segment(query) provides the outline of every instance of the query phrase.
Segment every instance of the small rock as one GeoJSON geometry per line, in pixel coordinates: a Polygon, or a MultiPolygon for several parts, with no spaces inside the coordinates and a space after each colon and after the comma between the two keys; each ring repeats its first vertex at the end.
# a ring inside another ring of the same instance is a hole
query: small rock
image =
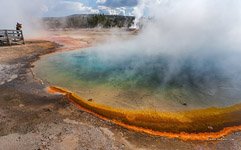
{"type": "Polygon", "coordinates": [[[6,81],[9,82],[17,78],[19,76],[15,74],[11,76],[9,80],[6,81]]]}
{"type": "Polygon", "coordinates": [[[54,135],[51,135],[47,138],[50,140],[54,139],[54,135]]]}
{"type": "Polygon", "coordinates": [[[45,146],[47,145],[47,142],[42,142],[42,145],[45,146]]]}
{"type": "Polygon", "coordinates": [[[26,105],[20,104],[19,107],[21,108],[25,106],[26,105]]]}
{"type": "Polygon", "coordinates": [[[68,128],[64,128],[65,132],[67,132],[71,130],[68,128]]]}
{"type": "Polygon", "coordinates": [[[44,108],[43,110],[47,112],[52,112],[53,110],[49,108],[44,108]]]}
{"type": "Polygon", "coordinates": [[[92,102],[94,100],[92,99],[88,99],[89,102],[92,102]]]}
{"type": "Polygon", "coordinates": [[[208,126],[208,129],[213,130],[213,127],[212,126],[208,126]]]}

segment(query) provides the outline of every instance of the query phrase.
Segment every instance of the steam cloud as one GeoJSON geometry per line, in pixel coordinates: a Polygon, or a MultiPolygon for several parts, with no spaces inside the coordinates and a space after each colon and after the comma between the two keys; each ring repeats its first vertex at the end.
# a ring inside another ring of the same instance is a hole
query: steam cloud
{"type": "Polygon", "coordinates": [[[41,16],[44,11],[45,8],[43,4],[43,1],[39,0],[6,0],[8,1],[2,0],[0,4],[1,5],[0,14],[0,21],[1,19],[0,25],[0,29],[15,29],[15,26],[17,22],[21,23],[23,24],[24,34],[28,36],[34,36],[41,30],[41,26],[39,22],[39,19],[41,19],[41,16]]]}
{"type": "Polygon", "coordinates": [[[136,12],[139,12],[136,23],[142,14],[147,14],[152,18],[135,39],[126,42],[115,41],[110,44],[101,47],[100,49],[89,52],[94,53],[101,61],[110,66],[117,66],[125,76],[125,80],[134,79],[138,85],[139,82],[149,84],[153,84],[156,88],[165,86],[174,85],[180,87],[188,87],[192,89],[197,88],[214,94],[228,88],[233,90],[241,87],[240,85],[241,81],[239,76],[241,72],[241,11],[241,2],[237,0],[224,0],[220,1],[198,0],[191,1],[187,0],[173,1],[175,0],[158,0],[154,1],[144,0],[136,7],[136,12]]]}

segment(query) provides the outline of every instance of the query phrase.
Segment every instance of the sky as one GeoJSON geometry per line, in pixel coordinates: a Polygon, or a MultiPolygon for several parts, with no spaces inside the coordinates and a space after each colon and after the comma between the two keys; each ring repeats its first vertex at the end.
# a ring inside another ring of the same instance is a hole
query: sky
{"type": "Polygon", "coordinates": [[[36,28],[37,21],[39,21],[39,18],[46,17],[56,17],[67,16],[75,14],[97,14],[102,13],[100,14],[122,15],[131,16],[136,14],[134,9],[138,7],[138,2],[143,0],[0,0],[1,1],[0,6],[1,6],[0,13],[0,18],[1,22],[0,25],[0,29],[6,29],[15,28],[16,21],[24,24],[25,28],[36,28]],[[9,8],[11,8],[11,13],[5,13],[9,11],[9,8]]]}
{"type": "Polygon", "coordinates": [[[65,16],[73,14],[84,14],[97,13],[112,14],[125,15],[133,15],[133,11],[135,6],[137,6],[138,2],[138,0],[43,0],[43,5],[42,3],[41,9],[43,13],[41,14],[45,17],[54,16],[65,16]]]}

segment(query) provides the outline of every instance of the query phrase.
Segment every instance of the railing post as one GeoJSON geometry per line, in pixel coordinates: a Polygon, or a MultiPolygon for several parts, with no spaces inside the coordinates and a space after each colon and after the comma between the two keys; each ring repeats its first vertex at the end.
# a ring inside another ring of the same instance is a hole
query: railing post
{"type": "Polygon", "coordinates": [[[10,47],[11,46],[11,42],[8,35],[8,30],[5,30],[5,35],[7,39],[7,43],[10,47]]]}
{"type": "Polygon", "coordinates": [[[23,35],[23,31],[21,29],[21,36],[23,43],[24,45],[25,43],[24,36],[23,35]]]}

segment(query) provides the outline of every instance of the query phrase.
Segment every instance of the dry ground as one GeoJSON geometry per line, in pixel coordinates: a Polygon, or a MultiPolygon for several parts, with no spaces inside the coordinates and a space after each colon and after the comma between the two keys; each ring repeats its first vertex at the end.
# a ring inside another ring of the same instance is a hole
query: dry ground
{"type": "Polygon", "coordinates": [[[32,66],[31,63],[37,60],[42,55],[56,51],[67,50],[90,46],[108,40],[107,36],[113,38],[121,36],[124,40],[130,38],[129,33],[120,34],[119,32],[111,32],[108,30],[82,30],[72,31],[55,31],[45,39],[49,41],[35,40],[29,40],[26,45],[7,47],[0,47],[0,150],[13,150],[18,149],[22,150],[49,149],[53,150],[57,149],[70,150],[78,149],[82,150],[93,149],[113,150],[117,149],[148,149],[153,150],[157,149],[184,150],[192,149],[201,150],[205,149],[236,150],[241,149],[241,133],[236,133],[219,140],[207,141],[184,141],[176,139],[169,139],[162,137],[157,137],[131,131],[95,117],[83,111],[78,109],[63,96],[51,95],[45,92],[45,85],[33,78],[31,71],[32,66]]]}

